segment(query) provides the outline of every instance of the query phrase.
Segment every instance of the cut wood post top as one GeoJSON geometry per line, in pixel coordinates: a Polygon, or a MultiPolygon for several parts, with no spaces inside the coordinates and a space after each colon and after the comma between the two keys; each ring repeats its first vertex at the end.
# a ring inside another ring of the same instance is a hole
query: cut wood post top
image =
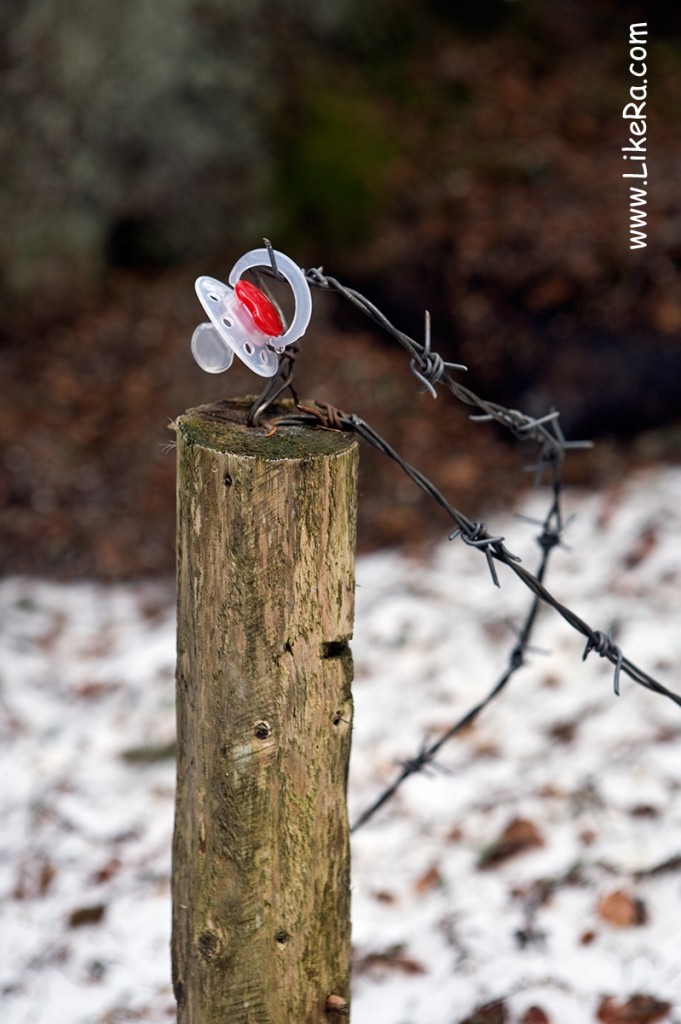
{"type": "Polygon", "coordinates": [[[276,418],[296,410],[293,401],[280,401],[271,406],[265,420],[256,427],[247,426],[247,414],[255,399],[248,397],[225,400],[200,406],[189,410],[178,418],[172,426],[182,434],[186,444],[196,444],[222,452],[271,460],[286,459],[306,459],[317,456],[336,455],[357,447],[357,442],[353,435],[343,431],[295,426],[276,426],[276,418]]]}

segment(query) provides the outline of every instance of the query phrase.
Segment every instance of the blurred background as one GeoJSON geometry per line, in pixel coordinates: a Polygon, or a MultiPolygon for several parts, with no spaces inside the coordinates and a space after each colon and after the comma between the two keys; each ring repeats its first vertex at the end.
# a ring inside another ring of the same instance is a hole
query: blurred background
{"type": "MultiPolygon", "coordinates": [[[[191,405],[259,390],[260,381],[243,368],[210,378],[191,359],[188,340],[202,313],[192,286],[199,272],[225,279],[235,259],[266,237],[303,266],[318,266],[363,291],[402,329],[421,338],[424,309],[432,311],[434,348],[469,367],[466,384],[482,395],[538,415],[557,405],[568,437],[597,439],[595,451],[568,460],[568,480],[601,486],[637,464],[681,456],[681,121],[681,13],[671,4],[572,0],[475,0],[268,2],[228,0],[5,0],[0,8],[0,294],[3,302],[0,329],[0,523],[4,571],[121,579],[174,571],[174,462],[169,421],[191,405]],[[627,186],[620,151],[629,136],[620,112],[629,98],[629,23],[648,21],[649,139],[648,247],[630,252],[627,186]]],[[[299,392],[360,413],[474,517],[518,491],[527,457],[490,426],[473,425],[449,395],[421,395],[401,350],[337,297],[316,294],[313,320],[298,361],[299,392]]],[[[364,452],[359,548],[425,542],[448,531],[393,467],[364,452]]]]}

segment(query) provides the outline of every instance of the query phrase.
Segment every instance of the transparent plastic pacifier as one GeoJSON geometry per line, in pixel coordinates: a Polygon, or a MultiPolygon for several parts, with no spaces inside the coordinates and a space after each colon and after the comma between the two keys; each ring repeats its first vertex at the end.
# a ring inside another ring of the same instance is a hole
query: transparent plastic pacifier
{"type": "Polygon", "coordinates": [[[235,263],[229,275],[229,285],[209,276],[201,276],[194,282],[197,295],[211,322],[198,325],[190,343],[195,362],[206,372],[219,373],[229,369],[235,353],[254,373],[270,378],[277,373],[280,353],[303,335],[309,323],[312,305],[309,286],[302,270],[289,257],[277,251],[260,248],[249,251],[235,263]],[[285,330],[277,309],[263,291],[240,276],[251,267],[272,266],[271,255],[276,263],[276,267],[291,287],[295,302],[294,316],[289,327],[285,330]]]}

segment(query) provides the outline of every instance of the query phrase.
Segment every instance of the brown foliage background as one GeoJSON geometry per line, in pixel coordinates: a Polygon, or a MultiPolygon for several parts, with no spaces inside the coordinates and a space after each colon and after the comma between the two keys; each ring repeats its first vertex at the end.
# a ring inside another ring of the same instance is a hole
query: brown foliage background
{"type": "MultiPolygon", "coordinates": [[[[167,423],[186,407],[223,396],[253,392],[259,383],[244,369],[211,379],[193,364],[187,343],[201,314],[191,283],[198,272],[225,277],[236,258],[266,235],[303,265],[319,265],[366,292],[402,329],[420,335],[424,308],[432,310],[436,349],[469,365],[468,384],[484,395],[540,415],[556,403],[568,434],[600,439],[594,454],[572,458],[569,478],[586,482],[616,479],[632,461],[679,457],[681,211],[680,164],[681,39],[678,13],[663,6],[565,0],[414,5],[387,0],[366,10],[355,0],[325,5],[238,3],[228,0],[73,5],[5,3],[0,14],[0,153],[3,169],[0,287],[3,293],[0,518],[6,571],[93,574],[110,579],[172,571],[174,468],[167,423]],[[629,137],[620,113],[629,96],[629,23],[648,21],[649,240],[647,249],[629,251],[627,192],[620,149],[629,137]]],[[[512,496],[528,453],[512,451],[491,427],[473,426],[449,398],[420,395],[401,354],[337,299],[320,295],[300,359],[300,392],[361,413],[473,515],[512,496]]],[[[360,544],[418,543],[447,529],[391,466],[365,454],[360,544]]]]}

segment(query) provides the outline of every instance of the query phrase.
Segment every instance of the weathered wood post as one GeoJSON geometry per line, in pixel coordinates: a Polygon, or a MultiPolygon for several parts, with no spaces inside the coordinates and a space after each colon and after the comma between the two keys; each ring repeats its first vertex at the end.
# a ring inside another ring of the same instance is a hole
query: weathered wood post
{"type": "Polygon", "coordinates": [[[225,402],[189,411],[178,419],[178,650],[177,683],[178,761],[172,884],[173,908],[173,978],[180,1024],[332,1024],[344,1020],[349,998],[350,912],[349,840],[345,796],[350,746],[352,661],[348,645],[353,623],[357,448],[355,440],[341,432],[295,428],[246,428],[244,402],[225,402]]]}

